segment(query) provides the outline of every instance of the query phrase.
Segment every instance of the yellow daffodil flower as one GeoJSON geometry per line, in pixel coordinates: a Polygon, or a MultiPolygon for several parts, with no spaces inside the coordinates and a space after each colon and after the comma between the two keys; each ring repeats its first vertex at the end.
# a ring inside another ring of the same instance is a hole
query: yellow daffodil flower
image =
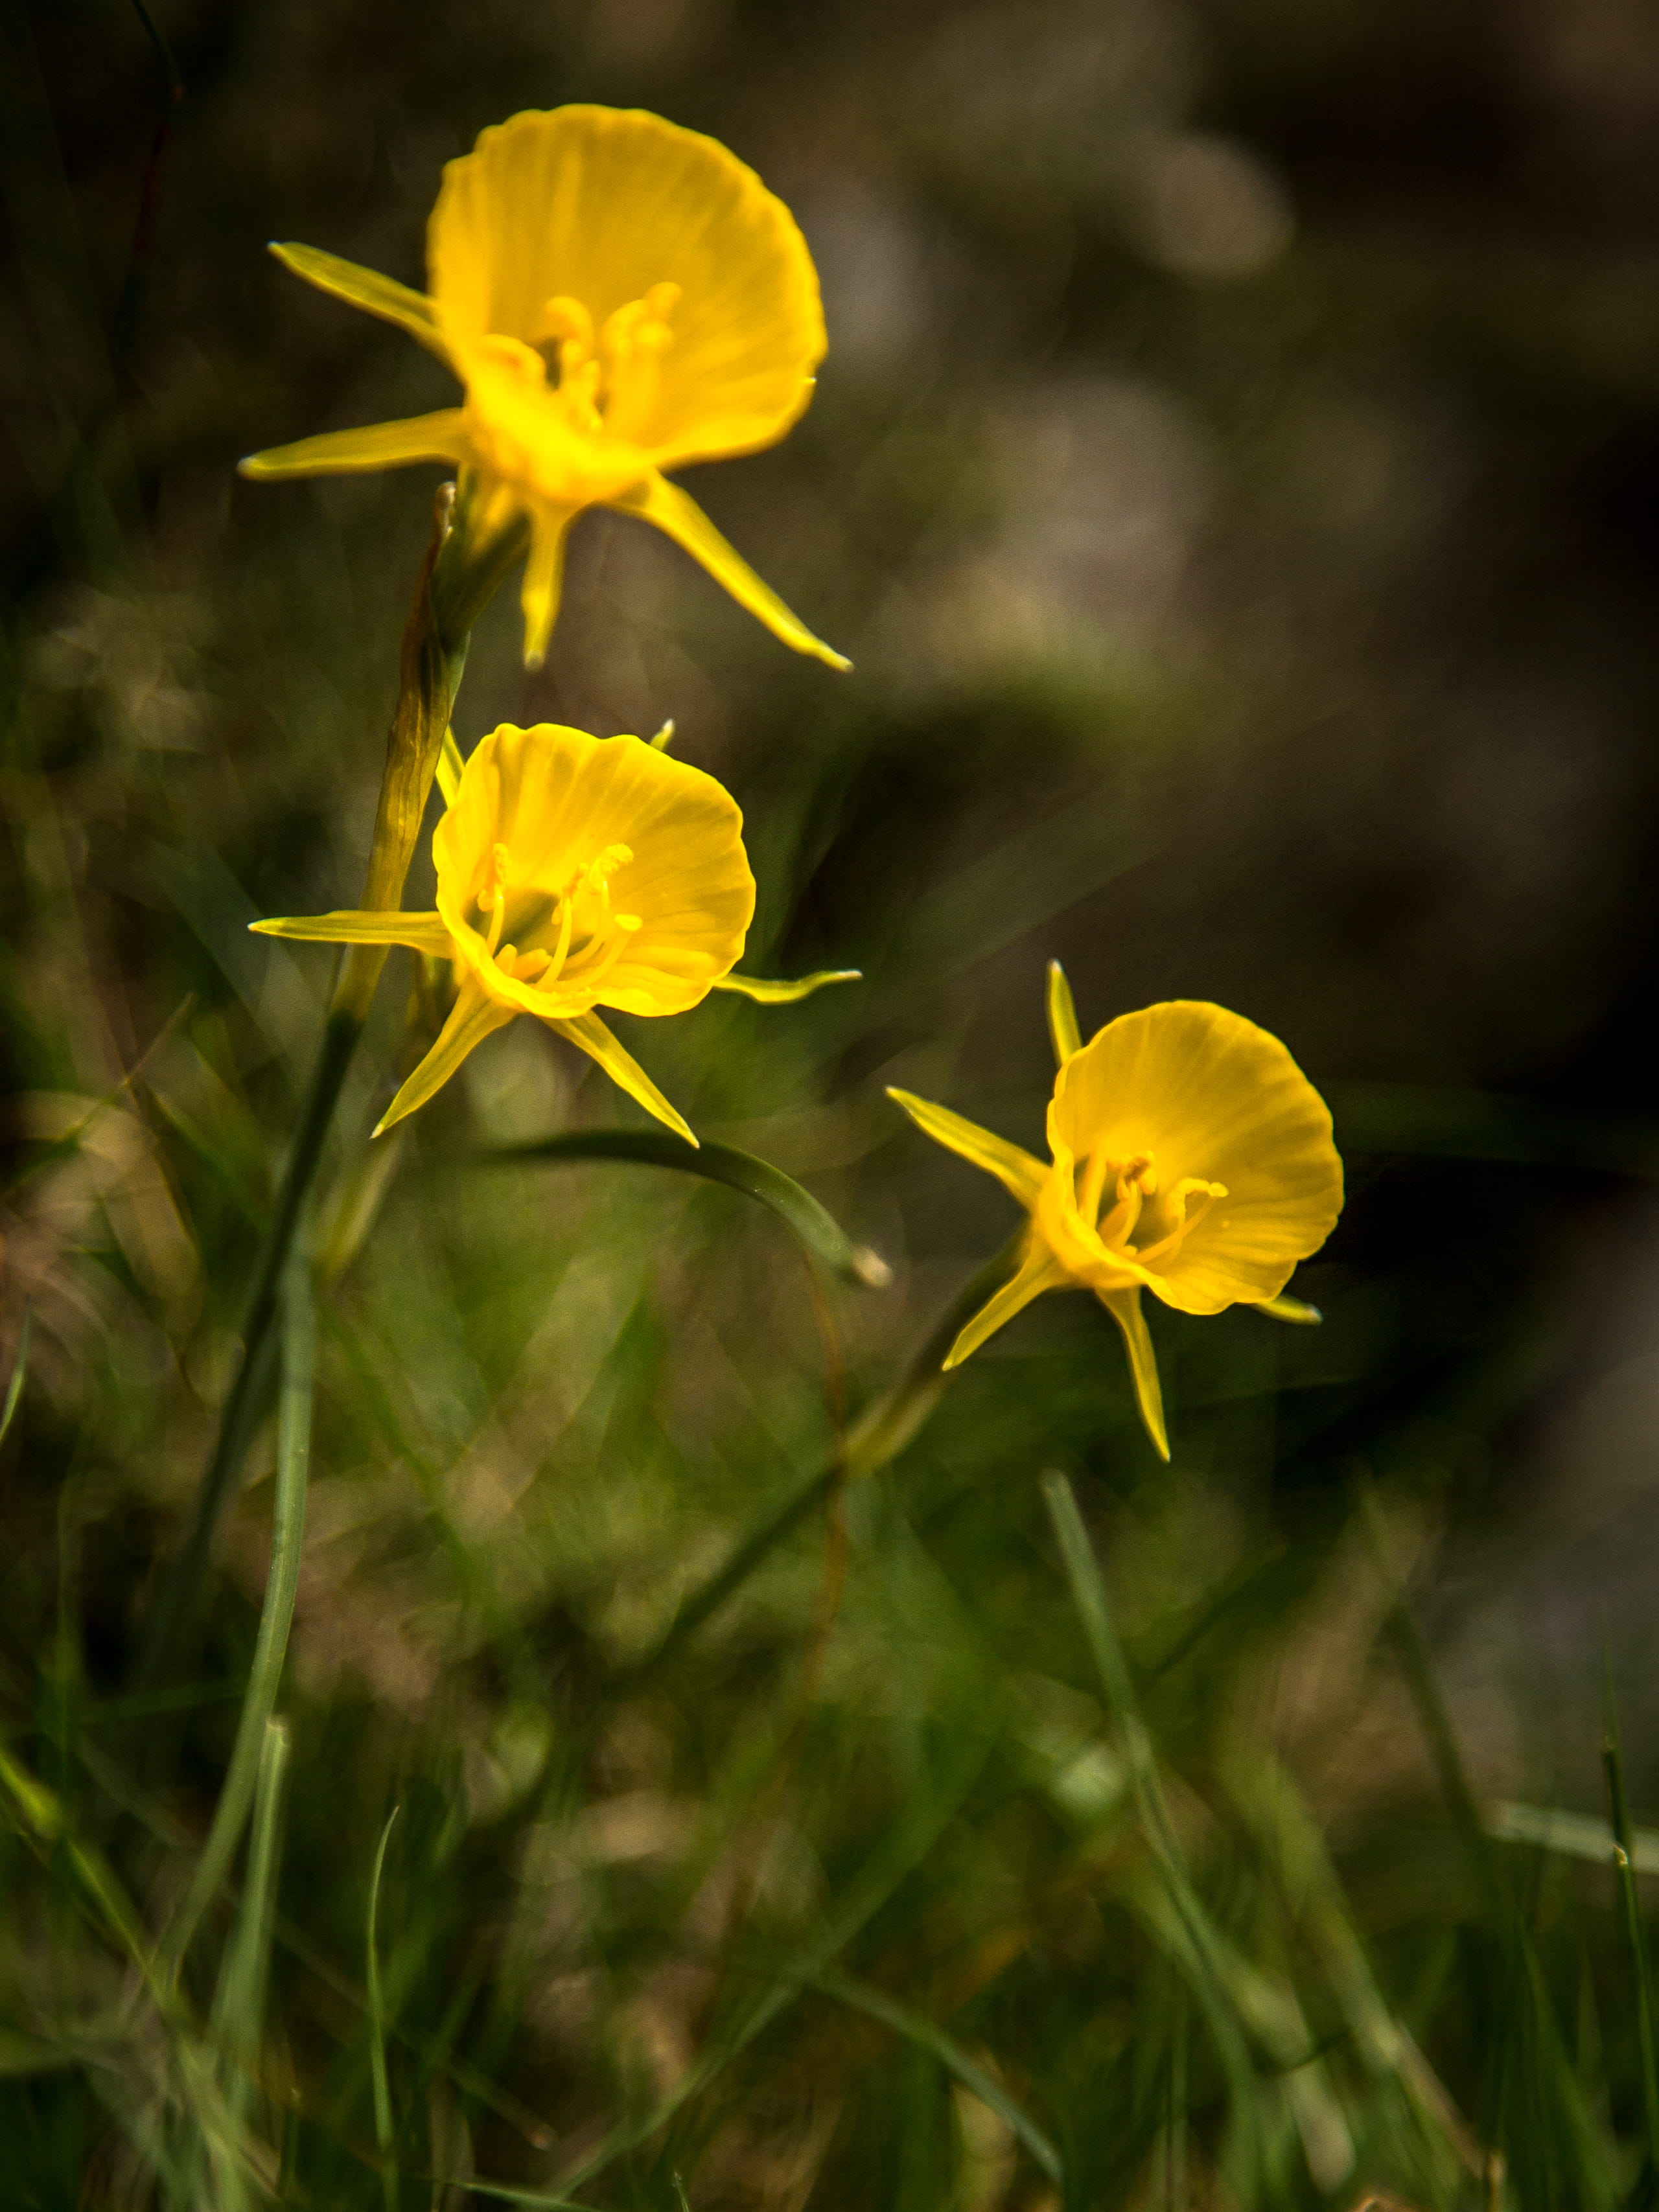
{"type": "Polygon", "coordinates": [[[465,404],[422,416],[312,437],[250,457],[242,472],[264,478],[368,471],[430,460],[459,466],[481,538],[527,522],[530,544],[522,590],[527,664],[540,665],[557,612],[566,539],[575,515],[596,503],[643,518],[672,538],[787,644],[842,668],[848,664],[800,623],[663,472],[689,463],[751,453],[779,440],[807,406],[826,343],[816,271],[793,217],[752,171],[714,140],[645,112],[581,105],[523,113],[482,132],[472,153],[448,162],[428,230],[428,294],[304,245],[271,247],[291,270],[327,292],[401,326],[453,369],[465,388],[465,404]]]}
{"type": "Polygon", "coordinates": [[[602,740],[562,725],[501,726],[472,751],[433,837],[437,908],[430,913],[346,911],[256,922],[255,931],[281,938],[348,945],[402,945],[452,963],[457,997],[435,1043],[396,1095],[374,1133],[378,1135],[428,1100],[483,1038],[523,1013],[537,1017],[591,1056],[620,1087],[692,1145],[693,1132],[592,1010],[599,1005],[647,1017],[682,1013],[719,988],[774,1004],[801,998],[824,982],[854,979],[856,971],[830,971],[786,983],[732,975],[743,948],[756,897],[736,802],[713,777],[629,735],[602,740]]]}
{"type": "Polygon", "coordinates": [[[1016,1273],[960,1332],[944,1364],[953,1368],[1043,1291],[1072,1287],[1092,1289],[1123,1332],[1142,1419],[1163,1458],[1169,1450],[1154,1352],[1139,1302],[1144,1289],[1182,1312],[1210,1315],[1236,1303],[1255,1304],[1289,1320],[1317,1319],[1312,1310],[1280,1297],[1297,1263],[1321,1248],[1343,1205],[1342,1170],[1328,1109],[1282,1042],[1246,1019],[1212,1003],[1175,1000],[1120,1017],[1082,1046],[1069,988],[1057,963],[1050,968],[1048,1013],[1059,1067],[1047,1118],[1048,1164],[944,1108],[895,1089],[890,1094],[926,1133],[1000,1179],[1031,1217],[1016,1273]]]}

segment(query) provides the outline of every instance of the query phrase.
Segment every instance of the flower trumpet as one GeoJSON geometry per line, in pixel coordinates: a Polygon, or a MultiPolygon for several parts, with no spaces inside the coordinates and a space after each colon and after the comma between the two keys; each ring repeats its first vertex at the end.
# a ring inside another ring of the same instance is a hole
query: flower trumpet
{"type": "Polygon", "coordinates": [[[295,273],[334,295],[401,326],[447,364],[465,386],[465,404],[424,416],[314,436],[249,457],[242,473],[264,478],[368,471],[430,460],[457,465],[481,541],[528,525],[529,547],[522,591],[526,663],[540,665],[557,612],[566,541],[574,517],[592,504],[640,516],[672,537],[787,645],[842,668],[848,664],[801,623],[663,472],[693,462],[752,453],[780,440],[807,405],[826,343],[816,270],[794,219],[756,174],[718,143],[646,112],[581,105],[523,113],[482,132],[472,152],[449,162],[428,229],[428,292],[423,294],[310,246],[276,244],[271,250],[295,273]]]}
{"type": "Polygon", "coordinates": [[[534,1015],[592,1057],[620,1088],[693,1146],[694,1133],[594,1012],[600,1006],[647,1017],[682,1013],[719,988],[774,1004],[801,998],[824,982],[853,979],[857,971],[830,971],[787,983],[732,975],[744,945],[756,898],[737,804],[714,779],[630,735],[602,740],[562,725],[502,726],[480,743],[463,767],[453,800],[433,835],[437,905],[430,913],[347,911],[258,921],[253,929],[275,937],[346,945],[401,945],[451,963],[458,990],[438,1039],[397,1094],[374,1133],[380,1134],[428,1100],[483,1039],[521,1014],[534,1015]]]}
{"type": "Polygon", "coordinates": [[[1041,1292],[1074,1286],[1093,1290],[1122,1331],[1142,1420],[1162,1457],[1170,1455],[1155,1356],[1140,1304],[1143,1290],[1184,1313],[1212,1315],[1237,1302],[1279,1310],[1282,1318],[1316,1317],[1280,1297],[1296,1265],[1325,1243],[1341,1210],[1344,1184],[1328,1109],[1281,1042],[1243,1018],[1208,1002],[1170,1001],[1118,1018],[1082,1045],[1068,986],[1056,963],[1050,969],[1048,1012],[1059,1067],[1047,1116],[1048,1164],[940,1106],[895,1089],[889,1092],[927,1134],[1000,1179],[1030,1216],[1016,1272],[957,1334],[943,1364],[957,1366],[1041,1292]]]}

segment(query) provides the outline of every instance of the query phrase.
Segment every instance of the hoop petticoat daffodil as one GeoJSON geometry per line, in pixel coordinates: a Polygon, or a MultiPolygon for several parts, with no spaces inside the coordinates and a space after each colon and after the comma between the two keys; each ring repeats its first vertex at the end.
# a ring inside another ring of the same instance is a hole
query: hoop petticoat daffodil
{"type": "Polygon", "coordinates": [[[527,663],[540,663],[556,615],[566,538],[576,514],[596,503],[639,516],[670,535],[787,644],[842,668],[848,663],[808,630],[662,472],[690,463],[751,453],[780,440],[807,405],[826,343],[816,270],[793,217],[751,170],[715,141],[646,112],[582,105],[523,113],[482,132],[472,152],[449,162],[428,229],[428,294],[304,245],[270,249],[294,272],[327,292],[400,325],[452,368],[465,387],[465,404],[422,416],[315,436],[250,457],[242,472],[264,478],[371,470],[437,460],[472,472],[481,538],[527,521],[531,539],[522,590],[527,663]]]}
{"type": "Polygon", "coordinates": [[[895,1089],[889,1092],[926,1133],[1000,1179],[1031,1216],[1017,1271],[959,1334],[944,1364],[956,1366],[1030,1302],[1048,1289],[1092,1289],[1122,1330],[1142,1419],[1161,1456],[1170,1457],[1155,1358],[1139,1301],[1144,1290],[1185,1313],[1212,1315],[1237,1302],[1257,1304],[1293,1321],[1318,1317],[1281,1295],[1295,1266],[1324,1243],[1340,1212],[1344,1186],[1328,1110],[1282,1042],[1244,1018],[1210,1002],[1170,1001],[1118,1018],[1081,1046],[1069,989],[1057,963],[1050,968],[1049,1019],[1060,1066],[1047,1117],[1048,1164],[943,1108],[895,1089]]]}
{"type": "Polygon", "coordinates": [[[629,735],[602,740],[564,726],[501,726],[479,744],[462,769],[453,799],[433,836],[437,908],[430,913],[349,911],[258,921],[255,931],[289,939],[402,946],[451,961],[458,990],[439,1038],[397,1094],[374,1133],[376,1136],[427,1102],[482,1039],[521,1014],[534,1015],[589,1054],[623,1090],[694,1146],[694,1133],[592,1010],[599,1005],[647,1017],[684,1012],[715,989],[740,993],[769,1004],[793,1000],[858,971],[830,971],[787,983],[731,975],[744,945],[756,899],[737,804],[714,778],[629,735]]]}

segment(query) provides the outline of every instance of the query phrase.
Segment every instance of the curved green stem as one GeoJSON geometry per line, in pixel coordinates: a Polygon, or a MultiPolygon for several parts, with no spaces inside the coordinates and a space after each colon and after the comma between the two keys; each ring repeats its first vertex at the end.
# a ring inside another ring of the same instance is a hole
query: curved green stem
{"type": "Polygon", "coordinates": [[[629,1692],[661,1670],[793,1530],[849,1479],[871,1475],[897,1456],[925,1425],[950,1378],[942,1364],[963,1325],[1014,1272],[1026,1233],[1024,1224],[1016,1237],[966,1284],[912,1356],[899,1376],[860,1413],[833,1459],[739,1542],[726,1561],[682,1605],[665,1635],[646,1657],[612,1677],[605,1690],[609,1697],[629,1692]]]}
{"type": "Polygon", "coordinates": [[[161,1947],[158,1962],[163,1980],[173,1983],[195,1933],[229,1871],[255,1790],[284,1667],[300,1575],[308,1480],[314,1359],[314,1321],[307,1239],[295,1242],[283,1288],[283,1318],[278,1445],[270,1565],[253,1658],[231,1757],[209,1833],[185,1893],[161,1947]]]}
{"type": "MultiPolygon", "coordinates": [[[[268,1400],[271,1365],[268,1346],[278,1292],[302,1208],[313,1184],[342,1089],[384,960],[384,949],[357,947],[343,961],[314,1070],[257,1262],[241,1326],[242,1358],[223,1408],[213,1451],[201,1480],[188,1532],[164,1576],[141,1643],[136,1686],[152,1688],[169,1674],[206,1576],[215,1533],[268,1400]]],[[[399,905],[456,690],[462,678],[471,626],[523,548],[511,532],[482,544],[470,532],[466,504],[443,488],[401,650],[399,695],[390,732],[362,905],[391,910],[399,905]]]]}

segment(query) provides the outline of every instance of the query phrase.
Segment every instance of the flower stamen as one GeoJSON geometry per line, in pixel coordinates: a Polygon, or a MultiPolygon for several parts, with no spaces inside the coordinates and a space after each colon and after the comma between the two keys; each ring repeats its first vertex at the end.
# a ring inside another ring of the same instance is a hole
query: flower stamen
{"type": "Polygon", "coordinates": [[[509,858],[507,845],[495,842],[492,849],[490,874],[487,890],[478,902],[481,908],[489,912],[490,919],[485,942],[488,953],[494,958],[504,927],[506,910],[506,878],[509,858]]]}

